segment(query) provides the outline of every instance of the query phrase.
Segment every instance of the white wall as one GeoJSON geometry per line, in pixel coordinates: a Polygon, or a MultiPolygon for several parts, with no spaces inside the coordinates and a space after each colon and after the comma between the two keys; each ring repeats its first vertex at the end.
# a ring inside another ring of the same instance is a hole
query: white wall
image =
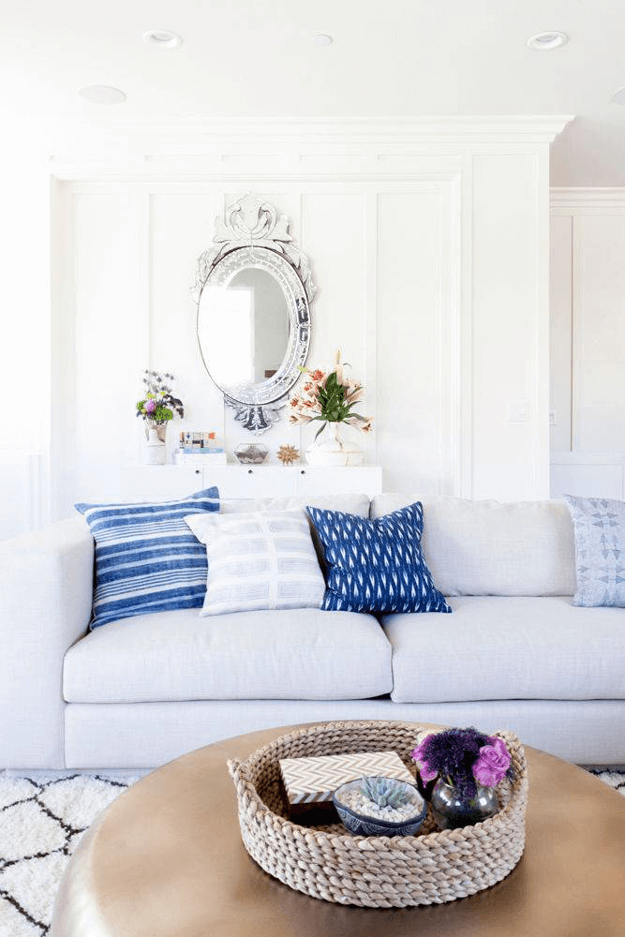
{"type": "Polygon", "coordinates": [[[552,463],[552,495],[558,497],[564,493],[619,498],[625,497],[624,479],[625,453],[625,263],[625,189],[554,189],[552,193],[551,251],[551,405],[555,422],[551,429],[552,463]]]}
{"type": "Polygon", "coordinates": [[[0,271],[1,292],[0,313],[0,382],[1,386],[0,481],[0,540],[36,527],[47,521],[47,471],[49,416],[53,404],[50,383],[50,278],[49,245],[50,186],[49,164],[27,122],[13,122],[3,114],[2,123],[5,144],[0,150],[0,271]]]}
{"type": "MultiPolygon", "coordinates": [[[[312,308],[311,364],[328,364],[339,347],[368,388],[366,411],[375,417],[375,434],[362,438],[369,462],[383,465],[385,489],[507,499],[542,497],[548,492],[548,142],[564,122],[549,118],[479,119],[472,121],[356,128],[337,123],[306,131],[292,124],[254,140],[226,135],[219,144],[171,135],[157,143],[138,137],[117,160],[89,153],[57,155],[52,165],[58,198],[55,207],[56,268],[59,283],[53,309],[57,390],[65,406],[55,422],[54,515],[63,517],[77,498],[108,497],[114,492],[119,467],[140,459],[141,429],[132,412],[145,366],[174,372],[187,412],[183,426],[224,432],[229,452],[248,434],[237,426],[203,367],[195,336],[195,307],[189,291],[197,255],[211,243],[214,216],[246,190],[262,195],[291,219],[291,231],[312,261],[318,292],[312,308]]],[[[273,453],[285,441],[305,448],[312,433],[280,423],[261,438],[273,453]]]]}

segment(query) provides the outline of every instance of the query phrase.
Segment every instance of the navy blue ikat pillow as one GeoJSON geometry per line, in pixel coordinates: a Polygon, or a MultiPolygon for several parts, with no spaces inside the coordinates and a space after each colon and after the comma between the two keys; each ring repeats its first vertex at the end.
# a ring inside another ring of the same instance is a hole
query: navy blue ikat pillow
{"type": "Polygon", "coordinates": [[[322,606],[324,610],[336,610],[384,614],[416,612],[437,612],[450,613],[452,610],[435,586],[423,555],[420,542],[423,529],[423,508],[420,501],[374,520],[342,512],[306,507],[325,550],[325,559],[328,567],[327,586],[322,606]]]}

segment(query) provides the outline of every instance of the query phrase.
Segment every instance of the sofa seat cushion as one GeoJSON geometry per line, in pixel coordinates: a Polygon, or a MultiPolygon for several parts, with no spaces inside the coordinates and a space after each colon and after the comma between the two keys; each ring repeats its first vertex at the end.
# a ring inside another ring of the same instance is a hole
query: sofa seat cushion
{"type": "Polygon", "coordinates": [[[377,620],[373,616],[344,612],[331,613],[311,608],[299,610],[253,611],[200,619],[196,610],[187,609],[142,616],[116,622],[91,632],[67,652],[64,665],[64,695],[67,702],[111,703],[225,699],[285,699],[332,700],[369,698],[391,692],[391,647],[377,620]]]}
{"type": "Polygon", "coordinates": [[[570,597],[458,597],[448,600],[454,613],[444,618],[435,614],[405,614],[383,617],[382,622],[393,649],[393,700],[400,702],[440,702],[521,699],[583,700],[592,699],[625,699],[625,611],[614,608],[581,608],[573,606],[570,597]]]}

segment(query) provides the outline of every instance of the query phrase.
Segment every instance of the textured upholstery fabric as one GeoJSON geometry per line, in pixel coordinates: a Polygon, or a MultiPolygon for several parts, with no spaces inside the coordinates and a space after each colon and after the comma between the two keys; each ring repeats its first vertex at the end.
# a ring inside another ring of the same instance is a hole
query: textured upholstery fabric
{"type": "Polygon", "coordinates": [[[93,703],[207,699],[356,699],[388,693],[391,689],[390,646],[376,618],[343,612],[330,614],[314,609],[247,612],[212,618],[200,618],[195,610],[188,609],[137,617],[95,630],[69,650],[65,660],[64,696],[67,700],[93,703]]]}
{"type": "Polygon", "coordinates": [[[387,719],[461,726],[474,725],[489,733],[504,728],[514,731],[525,743],[578,763],[589,764],[625,764],[625,735],[617,729],[625,724],[625,701],[574,701],[522,700],[416,704],[391,702],[388,698],[366,700],[322,701],[288,700],[222,701],[116,704],[71,704],[66,709],[65,735],[68,767],[94,769],[109,767],[132,768],[150,768],[164,763],[186,752],[227,737],[273,726],[283,726],[286,733],[293,724],[338,719],[387,719]]]}
{"type": "Polygon", "coordinates": [[[435,583],[444,595],[555,596],[575,593],[574,535],[569,511],[564,503],[555,501],[501,503],[494,501],[473,501],[450,497],[421,497],[399,494],[383,494],[375,497],[371,505],[371,517],[377,518],[417,500],[423,502],[424,516],[423,551],[435,583]]]}
{"type": "Polygon", "coordinates": [[[87,631],[92,603],[93,540],[83,518],[74,517],[38,532],[0,542],[0,767],[33,768],[59,768],[64,766],[62,675],[63,659],[68,648],[87,631]]]}
{"type": "Polygon", "coordinates": [[[408,702],[464,701],[486,699],[625,699],[625,613],[617,609],[582,609],[572,606],[570,597],[458,597],[450,600],[454,613],[444,620],[444,627],[440,628],[440,620],[430,615],[396,615],[383,618],[384,629],[393,647],[394,700],[408,702]]]}
{"type": "Polygon", "coordinates": [[[309,506],[309,512],[325,550],[325,559],[329,569],[323,606],[325,610],[340,610],[374,612],[451,612],[450,608],[434,585],[420,547],[420,540],[423,527],[423,512],[419,502],[375,520],[364,519],[343,512],[325,511],[309,506]]]}
{"type": "Polygon", "coordinates": [[[213,487],[178,500],[159,502],[100,504],[75,504],[76,509],[84,515],[95,540],[96,577],[91,628],[95,628],[109,622],[150,612],[201,606],[205,596],[207,573],[206,552],[184,522],[185,514],[200,512],[219,512],[218,489],[213,487]]]}
{"type": "Polygon", "coordinates": [[[206,593],[200,615],[207,616],[254,610],[319,608],[324,595],[325,585],[311,538],[308,522],[300,510],[221,515],[198,514],[185,516],[185,521],[200,542],[206,545],[209,572],[206,593]]]}
{"type": "Polygon", "coordinates": [[[366,494],[335,494],[333,495],[306,495],[288,496],[281,498],[244,499],[222,499],[220,505],[220,513],[248,513],[254,511],[281,511],[301,509],[304,514],[308,505],[312,505],[321,509],[342,511],[365,517],[369,517],[370,499],[366,494]]]}
{"type": "Polygon", "coordinates": [[[306,518],[310,528],[314,545],[321,568],[325,575],[326,569],[323,545],[319,538],[315,527],[306,510],[307,506],[311,505],[320,509],[341,511],[368,518],[370,507],[370,498],[364,494],[336,494],[332,495],[291,496],[280,498],[246,499],[238,500],[222,500],[220,509],[221,513],[247,513],[253,511],[283,511],[300,509],[306,518]]]}
{"type": "Polygon", "coordinates": [[[625,604],[625,502],[618,500],[565,496],[574,523],[577,589],[573,601],[576,606],[590,607],[603,606],[624,608],[625,604]]]}

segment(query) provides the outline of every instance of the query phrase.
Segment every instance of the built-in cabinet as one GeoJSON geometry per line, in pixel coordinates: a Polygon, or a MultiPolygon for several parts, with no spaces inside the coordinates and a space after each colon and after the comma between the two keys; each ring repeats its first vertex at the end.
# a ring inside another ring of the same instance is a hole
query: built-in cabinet
{"type": "Polygon", "coordinates": [[[126,467],[110,479],[104,497],[101,490],[85,491],[80,500],[118,500],[123,501],[162,500],[185,497],[191,493],[214,485],[219,489],[220,497],[230,499],[298,496],[347,493],[363,493],[371,497],[382,492],[382,469],[377,466],[322,468],[300,464],[291,466],[268,466],[228,465],[196,468],[192,466],[147,466],[139,465],[126,467]]]}

